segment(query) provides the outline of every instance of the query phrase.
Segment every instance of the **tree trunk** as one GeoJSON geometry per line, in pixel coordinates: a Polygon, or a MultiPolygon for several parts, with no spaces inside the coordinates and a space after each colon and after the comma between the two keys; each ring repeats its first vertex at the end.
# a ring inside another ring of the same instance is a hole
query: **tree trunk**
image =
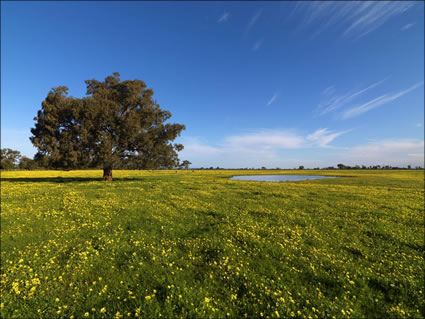
{"type": "Polygon", "coordinates": [[[107,181],[111,182],[112,180],[112,168],[104,168],[103,180],[106,181],[107,181]]]}

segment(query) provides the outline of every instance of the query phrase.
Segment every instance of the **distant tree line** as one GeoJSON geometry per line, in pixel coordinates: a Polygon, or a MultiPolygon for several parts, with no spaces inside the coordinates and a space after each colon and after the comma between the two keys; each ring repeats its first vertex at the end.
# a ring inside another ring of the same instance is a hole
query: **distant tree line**
{"type": "MultiPolygon", "coordinates": [[[[32,159],[22,155],[19,151],[8,148],[1,149],[1,160],[0,169],[5,170],[11,170],[15,169],[28,170],[51,169],[59,169],[45,161],[40,160],[36,158],[32,159]]],[[[341,169],[348,170],[353,169],[360,170],[358,169],[381,170],[392,170],[415,169],[423,169],[420,165],[413,168],[410,164],[406,167],[408,168],[388,165],[372,165],[374,166],[357,165],[351,166],[343,164],[338,164],[336,167],[332,166],[322,168],[318,167],[314,168],[314,170],[330,170],[341,169]]],[[[133,162],[130,160],[122,162],[116,169],[127,169],[129,170],[140,169],[137,162],[133,162]]],[[[187,160],[183,160],[179,165],[174,167],[174,169],[189,169],[189,167],[192,163],[187,160]]],[[[264,166],[260,168],[235,168],[238,170],[280,170],[283,169],[279,167],[273,168],[268,168],[264,166]]],[[[211,166],[209,167],[191,168],[193,169],[206,170],[225,170],[225,168],[211,166]]],[[[305,170],[304,166],[300,165],[297,170],[305,170]]],[[[97,167],[94,168],[102,169],[101,165],[97,167]]]]}
{"type": "MultiPolygon", "coordinates": [[[[0,169],[5,170],[12,170],[16,169],[25,170],[55,169],[59,169],[45,161],[37,159],[32,159],[26,156],[23,156],[19,151],[8,148],[3,148],[5,149],[1,149],[1,158],[0,169]]],[[[130,160],[123,162],[117,169],[127,169],[131,170],[135,169],[139,169],[138,164],[130,160]]],[[[178,169],[188,169],[191,164],[191,162],[187,160],[184,160],[177,166],[173,168],[178,169]]],[[[94,167],[101,169],[102,167],[100,164],[99,167],[94,167]]]]}
{"type": "MultiPolygon", "coordinates": [[[[353,169],[359,170],[362,169],[372,169],[376,170],[378,169],[389,170],[418,169],[423,169],[420,165],[413,168],[410,164],[406,167],[402,167],[387,165],[375,165],[371,166],[359,165],[351,166],[342,164],[338,164],[337,167],[332,166],[326,167],[316,167],[312,170],[325,170],[346,169],[344,170],[353,169]]],[[[278,167],[274,168],[268,168],[263,166],[260,168],[253,168],[255,167],[247,168],[248,167],[240,168],[231,168],[227,170],[293,170],[291,169],[278,167]]],[[[206,167],[194,168],[192,169],[205,170],[225,170],[225,168],[216,167],[206,167]]],[[[301,164],[296,170],[302,170],[307,169],[301,164]]],[[[294,170],[297,168],[292,169],[294,170]]]]}
{"type": "Polygon", "coordinates": [[[34,160],[22,155],[19,151],[8,148],[3,148],[5,149],[1,149],[1,161],[0,168],[3,170],[19,169],[30,170],[40,169],[39,165],[34,160]]]}

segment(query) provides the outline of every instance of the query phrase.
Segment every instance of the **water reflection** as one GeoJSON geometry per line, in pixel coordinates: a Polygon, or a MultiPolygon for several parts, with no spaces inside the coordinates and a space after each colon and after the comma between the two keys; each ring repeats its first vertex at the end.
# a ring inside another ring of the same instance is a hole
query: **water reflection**
{"type": "Polygon", "coordinates": [[[336,178],[336,176],[322,176],[300,175],[247,175],[245,176],[233,176],[230,180],[254,181],[276,182],[287,181],[291,181],[310,180],[317,179],[336,178]]]}

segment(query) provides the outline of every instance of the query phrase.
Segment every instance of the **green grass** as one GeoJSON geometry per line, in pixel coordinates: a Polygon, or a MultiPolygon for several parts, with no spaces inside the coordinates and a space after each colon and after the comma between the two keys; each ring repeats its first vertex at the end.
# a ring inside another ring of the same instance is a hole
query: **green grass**
{"type": "Polygon", "coordinates": [[[101,171],[77,171],[3,172],[1,188],[1,318],[68,318],[157,317],[210,318],[276,317],[317,318],[332,317],[375,318],[424,317],[424,171],[332,171],[173,171],[115,171],[112,184],[101,181],[101,171]],[[229,181],[229,176],[266,173],[337,175],[345,178],[276,183],[229,181]]]}

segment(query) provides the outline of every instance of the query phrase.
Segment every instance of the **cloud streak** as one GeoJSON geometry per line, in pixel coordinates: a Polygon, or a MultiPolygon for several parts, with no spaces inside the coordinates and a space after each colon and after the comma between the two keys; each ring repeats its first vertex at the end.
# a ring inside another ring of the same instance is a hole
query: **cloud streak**
{"type": "Polygon", "coordinates": [[[381,165],[404,166],[410,165],[423,167],[424,159],[424,140],[406,139],[390,139],[388,140],[384,140],[374,141],[366,144],[354,146],[340,155],[341,161],[350,165],[381,165]]]}
{"type": "MultiPolygon", "coordinates": [[[[321,115],[337,110],[344,106],[371,89],[377,87],[387,79],[383,79],[383,80],[376,82],[372,84],[367,87],[355,92],[347,93],[342,95],[336,96],[331,97],[330,99],[325,102],[320,103],[318,107],[321,115]]],[[[331,87],[324,90],[322,94],[328,96],[335,92],[334,88],[331,87]],[[330,88],[333,88],[332,93],[331,92],[330,88]],[[325,94],[325,92],[328,93],[329,94],[325,94]]]]}
{"type": "Polygon", "coordinates": [[[409,88],[392,95],[383,95],[363,104],[349,109],[345,111],[342,115],[342,119],[347,119],[358,116],[364,113],[391,102],[399,98],[420,87],[425,83],[422,81],[417,83],[409,88]]]}
{"type": "Polygon", "coordinates": [[[257,131],[252,133],[229,137],[225,139],[225,145],[231,148],[248,148],[256,151],[261,149],[266,150],[293,149],[319,147],[328,147],[330,143],[338,137],[350,131],[333,132],[327,128],[321,128],[312,133],[305,136],[296,133],[290,130],[265,130],[257,131]]]}
{"type": "Polygon", "coordinates": [[[262,13],[263,9],[261,9],[257,11],[251,18],[246,28],[246,32],[247,32],[255,25],[257,21],[260,17],[262,13]]]}
{"type": "Polygon", "coordinates": [[[350,131],[344,131],[336,132],[334,133],[326,128],[323,128],[318,130],[311,134],[307,135],[306,140],[311,142],[314,144],[312,145],[317,145],[321,147],[330,147],[328,144],[330,143],[336,138],[350,131]]]}
{"type": "Polygon", "coordinates": [[[305,15],[304,25],[316,28],[315,36],[328,29],[341,30],[341,36],[355,38],[357,39],[365,36],[371,32],[378,29],[390,19],[405,12],[415,5],[413,2],[401,1],[358,1],[344,2],[346,1],[324,2],[316,1],[312,2],[298,3],[297,10],[302,9],[305,15]]]}
{"type": "Polygon", "coordinates": [[[271,105],[277,98],[279,96],[276,94],[275,93],[267,103],[267,106],[271,105]]]}
{"type": "Polygon", "coordinates": [[[321,128],[312,133],[305,136],[297,133],[292,130],[260,130],[249,133],[229,136],[223,139],[219,145],[213,146],[201,142],[195,138],[187,138],[182,141],[185,147],[181,154],[181,158],[189,159],[194,165],[205,166],[218,165],[228,167],[258,166],[262,163],[277,163],[282,160],[279,152],[283,151],[288,152],[293,152],[296,150],[305,149],[330,148],[330,143],[348,131],[340,132],[334,132],[326,128],[321,128]]]}
{"type": "Polygon", "coordinates": [[[230,13],[228,12],[224,12],[219,18],[217,21],[217,23],[222,23],[228,21],[229,17],[230,17],[230,13]]]}
{"type": "Polygon", "coordinates": [[[329,96],[333,94],[335,91],[335,87],[333,86],[329,86],[329,87],[323,90],[321,94],[325,96],[329,96]]]}
{"type": "Polygon", "coordinates": [[[412,139],[395,139],[377,140],[351,147],[335,148],[326,147],[328,143],[344,133],[338,132],[332,132],[326,128],[322,128],[304,137],[293,132],[281,130],[268,130],[227,137],[220,146],[211,146],[200,142],[195,138],[186,138],[183,142],[185,149],[181,152],[180,157],[191,161],[194,167],[203,167],[217,166],[229,168],[250,167],[270,167],[292,168],[304,165],[309,168],[335,166],[340,162],[350,166],[359,165],[388,165],[404,167],[408,165],[417,166],[423,166],[424,160],[424,140],[412,139]]]}
{"type": "Polygon", "coordinates": [[[412,23],[411,23],[404,25],[401,29],[401,31],[405,31],[411,28],[414,24],[412,23]]]}
{"type": "Polygon", "coordinates": [[[303,146],[305,142],[303,137],[289,131],[271,130],[262,130],[250,134],[246,134],[235,136],[231,136],[225,139],[224,146],[231,149],[246,150],[252,150],[256,151],[263,150],[293,149],[298,148],[303,146]]]}
{"type": "Polygon", "coordinates": [[[252,48],[253,51],[257,51],[261,46],[263,41],[261,40],[257,40],[254,44],[252,48]]]}

